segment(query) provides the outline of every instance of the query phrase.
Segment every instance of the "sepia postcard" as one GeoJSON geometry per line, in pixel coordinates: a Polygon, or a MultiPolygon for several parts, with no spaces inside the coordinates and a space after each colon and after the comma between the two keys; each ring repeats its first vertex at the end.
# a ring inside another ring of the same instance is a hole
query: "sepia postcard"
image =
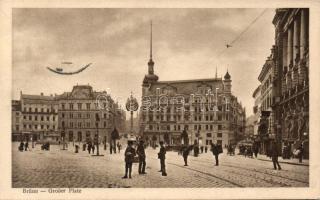
{"type": "Polygon", "coordinates": [[[169,1],[31,1],[14,1],[0,0],[1,53],[0,82],[2,86],[0,136],[0,199],[320,199],[319,147],[319,84],[320,4],[316,1],[169,1]]]}

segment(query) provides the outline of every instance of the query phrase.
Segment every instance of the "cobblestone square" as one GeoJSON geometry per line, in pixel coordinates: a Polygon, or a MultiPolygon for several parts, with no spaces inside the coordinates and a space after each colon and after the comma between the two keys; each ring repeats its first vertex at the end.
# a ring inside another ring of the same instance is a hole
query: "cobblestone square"
{"type": "Polygon", "coordinates": [[[133,188],[152,188],[193,187],[200,188],[221,187],[308,187],[309,183],[309,167],[304,165],[294,165],[286,163],[281,163],[282,170],[273,170],[272,162],[251,158],[246,158],[240,155],[232,156],[228,156],[225,152],[219,156],[220,163],[219,167],[214,165],[214,159],[211,152],[200,154],[199,157],[189,156],[189,166],[184,166],[183,157],[176,152],[167,152],[167,156],[166,163],[168,176],[164,177],[158,172],[160,165],[157,155],[158,149],[154,150],[150,148],[146,148],[147,160],[147,175],[138,175],[138,163],[133,164],[132,179],[124,179],[120,178],[124,175],[124,157],[123,152],[111,155],[100,146],[100,153],[105,155],[98,157],[89,155],[87,151],[81,151],[75,154],[73,145],[69,144],[68,150],[62,150],[62,146],[52,145],[50,151],[40,151],[40,144],[30,151],[18,152],[18,143],[13,143],[12,151],[13,155],[12,165],[12,186],[15,188],[60,188],[64,187],[69,188],[112,188],[116,187],[133,188]]]}

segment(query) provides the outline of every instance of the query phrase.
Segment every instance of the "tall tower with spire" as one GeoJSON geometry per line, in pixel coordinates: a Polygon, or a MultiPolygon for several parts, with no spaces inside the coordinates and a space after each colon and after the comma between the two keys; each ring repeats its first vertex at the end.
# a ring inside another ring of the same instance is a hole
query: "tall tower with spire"
{"type": "Polygon", "coordinates": [[[157,82],[158,80],[158,76],[154,74],[154,62],[152,58],[152,47],[153,49],[152,42],[152,22],[151,20],[150,27],[150,55],[148,63],[148,73],[149,74],[145,75],[143,82],[144,85],[148,85],[150,83],[157,82]]]}

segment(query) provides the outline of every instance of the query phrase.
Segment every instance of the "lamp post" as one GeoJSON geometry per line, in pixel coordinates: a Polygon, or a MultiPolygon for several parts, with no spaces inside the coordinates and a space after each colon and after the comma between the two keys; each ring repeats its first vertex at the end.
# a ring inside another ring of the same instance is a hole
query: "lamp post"
{"type": "Polygon", "coordinates": [[[97,131],[95,136],[94,139],[94,144],[95,144],[97,148],[96,155],[91,155],[94,156],[105,156],[99,153],[99,124],[100,120],[99,113],[96,113],[95,117],[96,121],[95,126],[96,124],[96,131],[97,131]]]}
{"type": "Polygon", "coordinates": [[[130,129],[130,133],[133,134],[133,112],[138,110],[139,105],[137,99],[133,97],[132,92],[131,93],[131,94],[129,98],[127,99],[126,106],[127,111],[130,111],[130,118],[131,116],[130,121],[131,119],[130,123],[131,121],[130,126],[131,124],[130,129]]]}

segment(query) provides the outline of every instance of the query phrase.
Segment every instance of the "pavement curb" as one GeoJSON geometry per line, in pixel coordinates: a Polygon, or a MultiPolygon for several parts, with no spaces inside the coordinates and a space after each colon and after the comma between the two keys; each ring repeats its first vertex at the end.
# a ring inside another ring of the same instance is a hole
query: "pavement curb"
{"type": "MultiPolygon", "coordinates": [[[[295,163],[283,161],[279,161],[279,163],[281,163],[295,165],[305,166],[309,166],[309,164],[301,163],[295,163]]],[[[270,160],[258,158],[258,160],[272,162],[272,160],[270,160]]]]}

